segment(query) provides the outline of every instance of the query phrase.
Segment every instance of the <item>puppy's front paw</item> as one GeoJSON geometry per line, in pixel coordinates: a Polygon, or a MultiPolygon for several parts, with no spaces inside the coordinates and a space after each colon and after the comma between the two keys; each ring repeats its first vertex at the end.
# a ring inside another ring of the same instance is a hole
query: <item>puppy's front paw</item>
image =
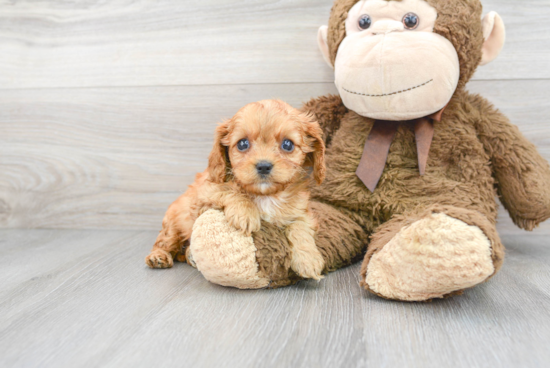
{"type": "Polygon", "coordinates": [[[226,207],[224,210],[226,219],[231,226],[240,231],[247,236],[251,236],[251,233],[259,231],[261,227],[261,219],[259,215],[256,211],[247,211],[245,208],[239,211],[232,207],[226,207]]]}
{"type": "Polygon", "coordinates": [[[291,264],[291,268],[301,277],[309,279],[321,280],[323,277],[321,274],[325,266],[325,262],[322,256],[316,247],[311,249],[306,249],[294,248],[292,253],[291,264]]]}
{"type": "Polygon", "coordinates": [[[167,268],[171,268],[173,265],[173,259],[170,253],[160,249],[154,249],[145,259],[147,265],[151,268],[161,268],[159,269],[167,268]]]}

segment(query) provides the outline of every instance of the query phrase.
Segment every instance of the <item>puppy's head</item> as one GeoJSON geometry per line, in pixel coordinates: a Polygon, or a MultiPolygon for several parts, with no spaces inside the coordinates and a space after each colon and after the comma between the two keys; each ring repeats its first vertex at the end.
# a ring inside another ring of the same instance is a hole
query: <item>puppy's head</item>
{"type": "Polygon", "coordinates": [[[211,180],[220,183],[230,180],[234,181],[249,193],[261,195],[270,195],[285,189],[288,185],[302,179],[306,173],[305,167],[312,166],[314,178],[319,185],[323,180],[325,175],[324,153],[325,148],[320,127],[311,117],[278,100],[265,100],[245,105],[234,117],[218,126],[216,130],[214,148],[209,158],[209,171],[211,180]]]}

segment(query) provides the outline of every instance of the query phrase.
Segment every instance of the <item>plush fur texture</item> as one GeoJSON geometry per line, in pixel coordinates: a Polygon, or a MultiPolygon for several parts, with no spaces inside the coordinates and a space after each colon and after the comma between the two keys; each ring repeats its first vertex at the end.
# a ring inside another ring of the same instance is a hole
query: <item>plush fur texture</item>
{"type": "MultiPolygon", "coordinates": [[[[451,41],[458,53],[461,73],[458,87],[443,114],[441,122],[434,122],[434,137],[429,154],[426,175],[419,175],[413,126],[406,121],[401,124],[392,143],[384,171],[376,190],[372,194],[355,174],[366,141],[374,121],[346,108],[339,96],[326,96],[311,100],[303,106],[303,111],[314,115],[322,127],[327,148],[326,155],[327,173],[325,183],[313,189],[311,206],[321,225],[317,235],[317,245],[327,260],[333,254],[345,254],[345,260],[334,263],[339,267],[350,263],[355,257],[368,249],[361,271],[362,285],[368,290],[386,298],[405,300],[425,300],[459,294],[465,289],[488,279],[500,269],[504,258],[504,249],[496,231],[497,194],[518,227],[531,230],[550,216],[550,167],[537,151],[536,147],[525,139],[516,127],[481,96],[470,94],[463,89],[481,61],[483,40],[480,2],[476,0],[455,1],[427,0],[439,12],[434,31],[451,41]],[[418,281],[415,275],[431,255],[438,254],[442,258],[433,261],[443,267],[430,269],[418,281]],[[374,256],[376,261],[369,276],[369,265],[374,256]],[[326,221],[329,216],[341,221],[326,221]]],[[[337,0],[331,12],[327,37],[331,60],[334,64],[340,42],[344,39],[346,13],[358,0],[337,0]]],[[[257,248],[283,234],[254,235],[257,248]]]]}
{"type": "MultiPolygon", "coordinates": [[[[499,269],[503,261],[504,251],[495,229],[496,215],[495,187],[515,222],[522,228],[531,229],[550,216],[550,193],[544,183],[550,181],[550,170],[533,145],[526,140],[517,129],[480,96],[471,95],[464,91],[458,91],[445,111],[441,123],[436,123],[426,176],[419,176],[416,157],[416,149],[412,127],[405,123],[400,127],[391,147],[385,169],[378,188],[374,193],[370,193],[355,175],[355,169],[360,159],[363,147],[373,122],[350,111],[340,120],[340,127],[331,138],[331,144],[327,150],[327,179],[322,186],[313,190],[312,194],[314,199],[330,203],[355,220],[365,232],[364,236],[374,233],[361,275],[366,276],[366,268],[371,255],[392,239],[380,240],[379,232],[392,237],[404,226],[419,218],[413,214],[443,212],[470,225],[478,226],[491,241],[492,257],[495,270],[499,269]],[[389,226],[394,226],[393,231],[383,230],[389,226]]],[[[305,106],[314,112],[317,106],[314,100],[305,106]]],[[[326,100],[322,99],[318,106],[326,105],[326,100]]],[[[334,104],[338,101],[339,97],[333,97],[334,104]]]]}
{"type": "MultiPolygon", "coordinates": [[[[497,194],[517,225],[529,231],[550,217],[550,167],[537,151],[508,120],[481,96],[470,94],[463,89],[481,61],[483,40],[481,20],[481,3],[477,0],[425,0],[439,12],[434,31],[451,41],[459,56],[461,74],[457,89],[443,113],[441,121],[434,123],[434,133],[425,175],[419,175],[414,126],[409,122],[401,122],[390,149],[386,164],[377,188],[373,193],[368,190],[355,174],[366,141],[374,121],[346,108],[339,96],[326,96],[311,100],[304,105],[303,112],[314,117],[320,124],[326,146],[326,178],[322,185],[311,187],[310,212],[319,224],[315,237],[316,246],[323,258],[325,273],[353,263],[364,255],[361,271],[362,287],[384,298],[413,301],[422,301],[459,294],[465,289],[487,280],[499,270],[504,260],[504,249],[496,230],[497,194]]],[[[277,287],[291,284],[301,279],[291,268],[291,248],[284,230],[263,221],[260,230],[252,234],[258,267],[257,278],[272,280],[268,287],[277,287]]],[[[336,0],[330,16],[327,38],[332,64],[345,35],[344,23],[348,10],[359,0],[336,0]]],[[[223,241],[224,236],[211,238],[213,243],[223,241]]]]}
{"type": "MultiPolygon", "coordinates": [[[[264,288],[263,282],[258,280],[269,280],[268,288],[276,288],[290,285],[304,279],[291,268],[292,248],[283,230],[272,223],[262,221],[261,230],[253,234],[253,244],[255,245],[258,270],[254,277],[242,277],[240,271],[253,269],[248,261],[248,251],[239,251],[244,256],[236,260],[232,256],[220,254],[226,266],[216,260],[200,259],[205,264],[217,264],[215,277],[204,275],[213,282],[241,288],[264,288]],[[230,281],[230,277],[223,277],[222,269],[227,269],[226,275],[239,275],[234,282],[230,281]],[[239,266],[226,262],[229,258],[244,265],[239,266]]],[[[363,256],[364,245],[367,241],[367,237],[362,229],[352,220],[340,211],[328,205],[317,202],[311,202],[309,209],[319,223],[319,227],[315,237],[315,241],[324,261],[323,273],[331,272],[359,261],[363,256]]],[[[227,228],[225,219],[218,214],[210,214],[203,220],[204,214],[200,216],[193,229],[193,238],[190,250],[201,248],[200,252],[211,254],[211,248],[222,249],[230,249],[231,245],[218,245],[230,241],[239,244],[247,244],[246,249],[253,249],[248,246],[252,239],[227,228]]],[[[193,253],[193,260],[197,260],[193,253]]]]}
{"type": "Polygon", "coordinates": [[[195,223],[195,228],[200,228],[200,231],[193,231],[191,241],[190,251],[195,264],[204,277],[211,282],[224,286],[229,286],[244,289],[254,289],[268,287],[270,280],[260,273],[256,257],[256,249],[251,237],[245,237],[228,223],[223,212],[211,209],[202,214],[195,223]]]}
{"type": "Polygon", "coordinates": [[[426,300],[476,285],[486,280],[494,271],[491,255],[491,244],[479,227],[468,225],[461,221],[442,213],[438,213],[427,216],[400,230],[380,251],[373,255],[368,264],[365,283],[374,293],[396,299],[411,301],[426,300]]]}
{"type": "Polygon", "coordinates": [[[504,249],[493,226],[479,212],[448,206],[435,205],[418,212],[412,211],[402,215],[397,215],[379,227],[373,236],[361,268],[362,284],[368,290],[384,297],[410,301],[427,300],[437,297],[442,297],[462,289],[473,286],[488,279],[501,267],[504,256],[504,249]],[[371,259],[376,259],[375,266],[371,264],[371,259]]]}

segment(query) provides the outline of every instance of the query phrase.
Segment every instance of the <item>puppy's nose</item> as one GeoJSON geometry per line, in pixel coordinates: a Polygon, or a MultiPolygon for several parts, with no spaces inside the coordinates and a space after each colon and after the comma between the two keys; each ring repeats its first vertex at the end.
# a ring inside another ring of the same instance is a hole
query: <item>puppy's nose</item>
{"type": "Polygon", "coordinates": [[[273,164],[267,161],[261,161],[256,164],[256,166],[257,172],[261,175],[269,175],[273,167],[273,164]]]}

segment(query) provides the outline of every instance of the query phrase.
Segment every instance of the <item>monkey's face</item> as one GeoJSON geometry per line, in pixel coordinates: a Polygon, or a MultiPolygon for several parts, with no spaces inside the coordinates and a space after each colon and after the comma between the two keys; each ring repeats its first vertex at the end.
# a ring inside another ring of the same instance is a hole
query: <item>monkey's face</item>
{"type": "Polygon", "coordinates": [[[335,62],[335,83],[346,107],[361,115],[375,119],[392,120],[405,120],[418,118],[437,112],[447,104],[456,90],[460,75],[459,59],[455,48],[446,38],[433,32],[437,16],[436,9],[423,0],[388,1],[384,0],[367,0],[356,3],[351,9],[345,22],[346,36],[339,46],[335,62]]]}

